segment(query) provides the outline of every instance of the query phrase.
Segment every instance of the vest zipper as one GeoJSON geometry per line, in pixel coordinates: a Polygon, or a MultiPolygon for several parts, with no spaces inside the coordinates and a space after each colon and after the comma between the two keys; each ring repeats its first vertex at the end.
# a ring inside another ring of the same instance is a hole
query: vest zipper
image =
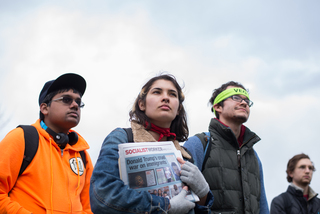
{"type": "Polygon", "coordinates": [[[241,166],[241,163],[240,158],[241,158],[240,154],[240,150],[237,150],[237,154],[238,166],[239,170],[241,166]]]}
{"type": "MultiPolygon", "coordinates": [[[[241,187],[242,193],[243,191],[243,185],[242,181],[243,181],[242,177],[241,162],[241,154],[240,150],[241,149],[237,150],[237,156],[238,166],[238,170],[240,175],[241,183],[241,187]]],[[[241,199],[242,204],[243,208],[244,210],[245,208],[245,200],[244,193],[243,193],[241,199]]]]}

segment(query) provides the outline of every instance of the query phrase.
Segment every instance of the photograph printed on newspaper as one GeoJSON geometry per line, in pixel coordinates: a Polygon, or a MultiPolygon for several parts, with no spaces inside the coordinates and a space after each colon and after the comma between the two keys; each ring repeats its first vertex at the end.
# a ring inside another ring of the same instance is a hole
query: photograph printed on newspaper
{"type": "MultiPolygon", "coordinates": [[[[129,188],[139,191],[143,190],[147,191],[151,194],[171,199],[180,193],[184,185],[180,179],[180,171],[181,169],[180,164],[177,160],[177,157],[182,158],[181,152],[177,150],[172,141],[164,141],[162,142],[149,142],[129,143],[119,144],[119,165],[120,177],[129,188]]],[[[199,201],[199,197],[189,190],[186,198],[191,201],[195,202],[199,201]]]]}

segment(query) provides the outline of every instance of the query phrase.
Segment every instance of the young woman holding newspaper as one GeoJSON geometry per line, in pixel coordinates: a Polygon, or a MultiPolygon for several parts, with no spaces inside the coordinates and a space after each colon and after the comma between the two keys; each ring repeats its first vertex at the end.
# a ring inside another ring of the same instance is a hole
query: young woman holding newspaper
{"type": "MultiPolygon", "coordinates": [[[[117,128],[108,135],[104,141],[96,164],[92,175],[90,187],[90,197],[92,210],[95,214],[106,213],[164,213],[175,214],[192,212],[193,208],[197,213],[208,213],[213,202],[213,197],[208,185],[198,168],[190,162],[186,162],[181,159],[177,160],[182,164],[181,171],[181,181],[185,183],[201,199],[196,204],[185,199],[188,188],[186,185],[178,195],[171,199],[150,194],[148,191],[139,191],[129,188],[120,178],[118,160],[118,145],[124,143],[128,143],[128,136],[125,130],[121,128],[117,128]]],[[[163,74],[150,79],[144,86],[136,99],[132,109],[129,113],[134,142],[143,142],[172,141],[177,149],[181,151],[183,157],[187,159],[191,159],[190,155],[179,145],[179,142],[186,141],[188,134],[188,130],[185,110],[182,104],[184,100],[184,96],[181,88],[173,75],[163,74]]]]}

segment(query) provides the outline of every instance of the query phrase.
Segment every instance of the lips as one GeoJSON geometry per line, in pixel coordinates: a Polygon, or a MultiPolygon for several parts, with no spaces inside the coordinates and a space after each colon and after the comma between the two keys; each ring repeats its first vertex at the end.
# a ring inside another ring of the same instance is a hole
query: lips
{"type": "Polygon", "coordinates": [[[236,110],[244,111],[244,112],[248,113],[246,109],[242,108],[236,108],[236,110]]]}
{"type": "Polygon", "coordinates": [[[70,112],[67,114],[73,117],[77,117],[75,118],[79,117],[79,114],[77,112],[70,112]]]}
{"type": "Polygon", "coordinates": [[[166,110],[170,110],[171,108],[167,105],[161,105],[159,108],[166,110]]]}

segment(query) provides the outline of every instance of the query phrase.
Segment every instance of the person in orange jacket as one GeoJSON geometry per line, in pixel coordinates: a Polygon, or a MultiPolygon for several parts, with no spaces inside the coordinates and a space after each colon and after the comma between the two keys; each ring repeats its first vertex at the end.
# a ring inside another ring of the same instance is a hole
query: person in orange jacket
{"type": "Polygon", "coordinates": [[[0,213],[37,214],[52,214],[73,213],[77,214],[92,213],[90,206],[89,192],[90,180],[93,169],[93,166],[87,150],[89,146],[85,140],[76,132],[70,129],[78,125],[80,118],[81,109],[84,105],[81,99],[86,89],[86,82],[83,77],[77,74],[68,73],[62,75],[55,80],[46,82],[39,96],[40,118],[32,126],[36,127],[39,137],[38,148],[36,153],[31,162],[20,176],[19,173],[24,157],[25,144],[24,131],[20,127],[15,129],[8,133],[0,143],[0,213]],[[81,153],[85,154],[83,159],[81,153]]]}

